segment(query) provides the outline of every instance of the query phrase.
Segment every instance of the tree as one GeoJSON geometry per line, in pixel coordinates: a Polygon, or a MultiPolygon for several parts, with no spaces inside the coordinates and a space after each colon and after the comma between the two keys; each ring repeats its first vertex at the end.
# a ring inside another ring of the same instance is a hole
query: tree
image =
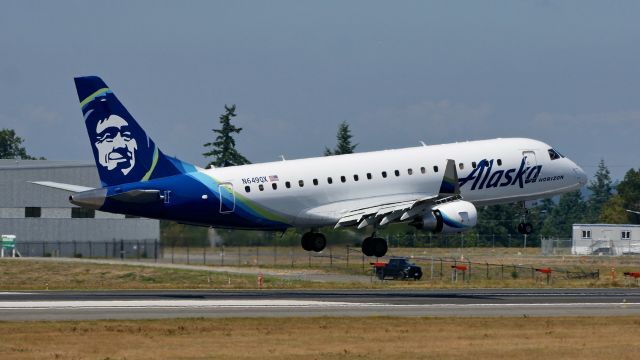
{"type": "MultiPolygon", "coordinates": [[[[619,183],[616,188],[617,192],[622,199],[624,209],[628,209],[638,211],[640,211],[640,170],[630,169],[625,175],[624,180],[619,183]]],[[[631,217],[632,219],[637,220],[637,217],[631,217]]]]}
{"type": "Polygon", "coordinates": [[[617,194],[611,197],[604,205],[601,212],[600,218],[601,222],[611,224],[622,224],[629,223],[629,213],[625,211],[623,198],[617,194]]]}
{"type": "Polygon", "coordinates": [[[353,144],[352,146],[351,140],[352,136],[347,122],[343,121],[339,126],[337,134],[337,147],[333,150],[325,147],[324,156],[336,155],[349,154],[353,153],[358,144],[353,144]]]}
{"type": "MultiPolygon", "coordinates": [[[[0,158],[7,159],[16,159],[35,160],[36,158],[31,156],[27,154],[26,149],[22,145],[24,140],[20,137],[16,135],[15,131],[12,129],[5,129],[0,130],[0,158]]],[[[40,159],[44,160],[44,158],[40,158],[40,159]]]]}
{"type": "Polygon", "coordinates": [[[612,183],[610,173],[603,160],[600,160],[597,170],[592,181],[589,183],[588,188],[591,192],[591,196],[587,202],[588,208],[587,210],[588,214],[588,221],[594,223],[601,221],[602,217],[602,210],[604,205],[608,202],[612,195],[612,183]]]}
{"type": "Polygon", "coordinates": [[[206,157],[212,157],[215,159],[209,163],[208,166],[223,167],[247,164],[251,163],[235,149],[235,141],[233,137],[234,133],[239,134],[243,128],[239,128],[231,124],[231,119],[236,116],[236,105],[227,106],[225,103],[225,113],[219,116],[220,124],[221,122],[221,129],[213,129],[212,131],[218,134],[214,142],[210,142],[203,145],[212,149],[202,155],[206,157]]]}
{"type": "Polygon", "coordinates": [[[543,228],[541,232],[542,236],[557,236],[566,238],[571,237],[572,231],[572,224],[581,223],[586,219],[586,203],[584,202],[580,190],[565,193],[561,196],[558,203],[547,216],[544,222],[543,228]]]}

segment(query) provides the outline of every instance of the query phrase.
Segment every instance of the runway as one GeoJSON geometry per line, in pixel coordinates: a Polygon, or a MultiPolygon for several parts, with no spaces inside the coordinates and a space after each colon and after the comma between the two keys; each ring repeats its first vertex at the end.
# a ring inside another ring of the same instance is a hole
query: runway
{"type": "Polygon", "coordinates": [[[474,316],[605,316],[640,315],[640,289],[482,289],[478,290],[391,290],[283,291],[273,290],[251,291],[86,291],[0,292],[0,320],[83,320],[106,319],[147,319],[197,317],[217,318],[226,317],[289,317],[330,316],[336,317],[383,316],[474,316]]]}

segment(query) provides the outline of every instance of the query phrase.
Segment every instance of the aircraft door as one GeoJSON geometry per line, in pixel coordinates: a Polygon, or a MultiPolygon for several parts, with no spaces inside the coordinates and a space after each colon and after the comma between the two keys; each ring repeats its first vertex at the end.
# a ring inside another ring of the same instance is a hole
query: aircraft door
{"type": "Polygon", "coordinates": [[[527,150],[522,152],[524,158],[525,156],[526,158],[526,166],[528,167],[532,167],[537,166],[537,162],[536,155],[534,151],[527,150]]]}
{"type": "Polygon", "coordinates": [[[230,183],[220,183],[219,186],[219,195],[220,205],[219,212],[222,214],[230,213],[234,212],[235,208],[235,194],[233,189],[233,185],[230,183]]]}

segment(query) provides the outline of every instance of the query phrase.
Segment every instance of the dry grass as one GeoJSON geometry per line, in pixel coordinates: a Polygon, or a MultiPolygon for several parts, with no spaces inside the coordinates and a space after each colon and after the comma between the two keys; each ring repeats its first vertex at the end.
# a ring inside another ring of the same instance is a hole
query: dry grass
{"type": "Polygon", "coordinates": [[[204,319],[129,321],[43,322],[0,323],[0,358],[7,359],[285,359],[466,359],[637,359],[639,351],[640,321],[639,317],[551,318],[372,318],[204,319]]]}
{"type": "MultiPolygon", "coordinates": [[[[257,276],[249,275],[231,274],[192,270],[123,265],[60,262],[30,260],[0,259],[0,290],[85,290],[108,289],[257,289],[257,276]]],[[[284,280],[266,276],[264,280],[264,288],[300,288],[309,287],[308,282],[284,280]]]]}

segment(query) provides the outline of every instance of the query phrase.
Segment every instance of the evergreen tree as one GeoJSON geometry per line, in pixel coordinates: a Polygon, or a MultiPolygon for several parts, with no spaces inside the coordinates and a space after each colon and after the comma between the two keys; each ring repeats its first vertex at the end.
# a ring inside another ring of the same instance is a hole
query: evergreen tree
{"type": "Polygon", "coordinates": [[[231,119],[236,116],[236,106],[234,105],[229,106],[225,105],[225,113],[220,115],[219,119],[221,124],[221,129],[213,129],[212,131],[218,134],[214,142],[210,142],[203,145],[212,149],[202,155],[206,157],[212,157],[215,159],[209,163],[208,166],[223,167],[247,164],[251,163],[235,149],[235,141],[233,137],[234,133],[239,134],[243,128],[239,128],[231,124],[231,119]]]}
{"type": "Polygon", "coordinates": [[[601,212],[600,218],[601,222],[609,224],[625,224],[630,222],[630,218],[629,213],[625,211],[623,198],[617,194],[611,197],[604,205],[601,212]]]}
{"type": "Polygon", "coordinates": [[[556,236],[566,238],[572,237],[572,225],[578,223],[583,223],[586,219],[586,214],[585,214],[587,207],[585,201],[584,203],[580,190],[566,193],[561,196],[559,202],[547,216],[544,222],[543,228],[541,232],[542,236],[556,236]]]}
{"type": "Polygon", "coordinates": [[[20,137],[16,135],[15,131],[12,129],[5,129],[0,130],[0,158],[5,159],[16,159],[35,160],[36,158],[31,156],[27,154],[26,149],[22,145],[24,140],[20,137]]]}
{"type": "MultiPolygon", "coordinates": [[[[630,169],[625,175],[624,180],[619,183],[616,188],[617,192],[622,199],[624,209],[640,211],[640,170],[630,169]]],[[[638,218],[634,216],[629,218],[634,222],[637,222],[638,218]]]]}
{"type": "Polygon", "coordinates": [[[588,205],[588,222],[596,223],[602,221],[602,210],[604,205],[608,202],[612,195],[612,183],[610,173],[603,160],[600,160],[599,164],[593,180],[589,183],[588,188],[591,192],[590,198],[587,203],[588,205]]]}
{"type": "Polygon", "coordinates": [[[352,136],[347,122],[343,121],[339,126],[337,134],[337,146],[333,151],[325,146],[324,156],[334,155],[349,154],[353,153],[358,144],[353,144],[352,146],[351,140],[352,136]]]}

